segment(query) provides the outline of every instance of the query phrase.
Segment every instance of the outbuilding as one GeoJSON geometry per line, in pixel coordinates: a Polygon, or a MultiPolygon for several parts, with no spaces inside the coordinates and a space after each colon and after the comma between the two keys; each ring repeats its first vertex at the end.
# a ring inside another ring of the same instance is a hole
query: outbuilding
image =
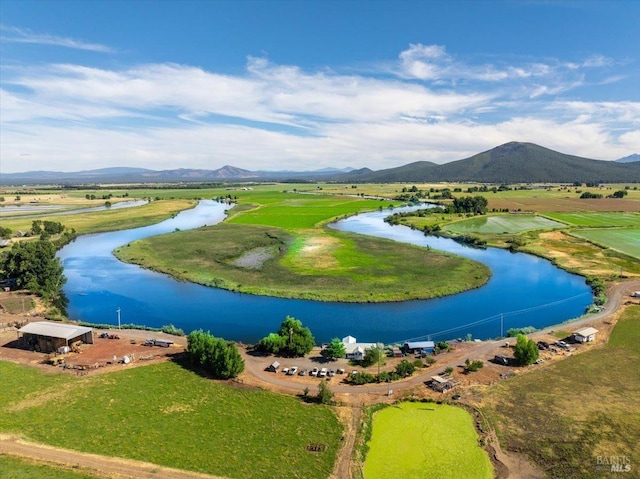
{"type": "Polygon", "coordinates": [[[277,361],[275,361],[266,369],[271,372],[277,373],[280,366],[280,363],[277,361]]]}
{"type": "Polygon", "coordinates": [[[433,352],[435,348],[435,343],[432,341],[420,341],[416,342],[405,342],[403,346],[403,350],[407,353],[414,353],[418,352],[421,353],[423,352],[429,354],[433,352]]]}
{"type": "Polygon", "coordinates": [[[70,324],[46,321],[32,322],[19,329],[24,345],[31,347],[42,352],[50,353],[64,347],[69,347],[75,343],[80,342],[87,344],[93,344],[93,328],[70,324]]]}
{"type": "Polygon", "coordinates": [[[595,341],[595,336],[598,330],[592,327],[589,327],[573,332],[573,339],[577,342],[583,343],[595,341]]]}

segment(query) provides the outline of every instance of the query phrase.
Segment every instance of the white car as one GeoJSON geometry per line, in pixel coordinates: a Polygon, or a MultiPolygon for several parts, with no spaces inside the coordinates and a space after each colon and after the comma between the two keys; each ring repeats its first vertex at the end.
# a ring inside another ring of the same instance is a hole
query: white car
{"type": "Polygon", "coordinates": [[[310,375],[313,376],[317,376],[319,371],[317,367],[315,367],[311,370],[310,375]]]}
{"type": "Polygon", "coordinates": [[[287,375],[291,375],[292,376],[296,374],[298,370],[298,367],[296,366],[292,367],[291,367],[287,373],[287,375]]]}
{"type": "Polygon", "coordinates": [[[318,375],[320,377],[325,377],[327,374],[327,368],[325,368],[323,367],[320,371],[318,375]]]}

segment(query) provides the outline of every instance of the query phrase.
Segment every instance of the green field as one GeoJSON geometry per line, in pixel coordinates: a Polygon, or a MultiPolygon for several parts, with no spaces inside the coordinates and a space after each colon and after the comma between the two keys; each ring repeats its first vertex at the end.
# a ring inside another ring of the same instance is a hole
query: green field
{"type": "Polygon", "coordinates": [[[375,413],[369,451],[364,468],[364,478],[369,479],[383,479],[397,477],[448,479],[466,478],[471,479],[493,479],[493,469],[487,454],[478,444],[478,438],[471,415],[462,408],[432,403],[404,402],[375,413]]]}
{"type": "Polygon", "coordinates": [[[382,239],[328,230],[301,231],[295,234],[279,228],[225,223],[216,226],[172,233],[134,242],[115,251],[117,258],[170,274],[179,279],[240,292],[290,298],[298,298],[328,301],[359,302],[395,301],[442,296],[481,286],[491,274],[488,268],[482,264],[448,254],[382,239]]]}
{"type": "Polygon", "coordinates": [[[0,469],[2,479],[40,479],[44,478],[49,479],[95,479],[95,476],[82,473],[66,468],[57,467],[49,465],[36,464],[26,460],[0,454],[0,469]]]}
{"type": "Polygon", "coordinates": [[[572,235],[580,237],[594,243],[614,250],[626,254],[635,258],[640,259],[640,228],[607,228],[605,229],[583,229],[572,232],[572,235]]]}
{"type": "Polygon", "coordinates": [[[631,458],[633,468],[629,477],[637,477],[640,457],[640,417],[637,400],[640,396],[640,307],[635,306],[627,308],[613,330],[608,344],[565,359],[538,370],[499,383],[490,390],[484,400],[484,411],[495,425],[503,448],[524,453],[551,478],[585,478],[618,477],[625,474],[613,473],[607,474],[597,469],[597,456],[627,456],[631,458]]]}
{"type": "Polygon", "coordinates": [[[640,227],[640,214],[636,213],[620,212],[604,212],[600,213],[588,212],[575,213],[559,212],[544,213],[548,217],[574,226],[585,227],[640,227]]]}
{"type": "Polygon", "coordinates": [[[296,398],[268,392],[264,390],[235,387],[206,379],[171,362],[85,377],[44,374],[36,369],[0,361],[2,384],[0,391],[0,431],[22,435],[26,439],[80,451],[145,461],[171,467],[236,478],[326,478],[331,472],[337,456],[342,427],[329,407],[304,404],[296,398]],[[323,452],[307,452],[307,444],[324,443],[328,448],[323,452]]]}
{"type": "Polygon", "coordinates": [[[457,234],[475,233],[488,234],[515,234],[527,231],[560,228],[566,225],[540,216],[530,215],[498,215],[496,216],[479,216],[449,224],[444,229],[457,234]]]}

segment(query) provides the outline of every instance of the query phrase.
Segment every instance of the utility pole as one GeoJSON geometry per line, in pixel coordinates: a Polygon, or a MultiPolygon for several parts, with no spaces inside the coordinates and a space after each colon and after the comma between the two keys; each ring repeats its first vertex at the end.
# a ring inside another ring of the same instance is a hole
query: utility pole
{"type": "Polygon", "coordinates": [[[504,332],[503,325],[503,313],[501,313],[500,316],[501,325],[501,329],[500,334],[501,332],[501,337],[504,337],[503,330],[504,332]]]}
{"type": "Polygon", "coordinates": [[[121,318],[120,316],[121,310],[118,306],[117,312],[118,322],[118,329],[121,329],[121,318]]]}

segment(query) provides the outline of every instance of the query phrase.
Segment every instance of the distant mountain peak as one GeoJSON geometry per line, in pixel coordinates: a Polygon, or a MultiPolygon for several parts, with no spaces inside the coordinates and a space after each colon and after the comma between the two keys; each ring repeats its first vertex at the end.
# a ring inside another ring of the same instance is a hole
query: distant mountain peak
{"type": "Polygon", "coordinates": [[[618,163],[628,163],[640,161],[640,154],[635,153],[625,157],[615,160],[618,163]]]}

